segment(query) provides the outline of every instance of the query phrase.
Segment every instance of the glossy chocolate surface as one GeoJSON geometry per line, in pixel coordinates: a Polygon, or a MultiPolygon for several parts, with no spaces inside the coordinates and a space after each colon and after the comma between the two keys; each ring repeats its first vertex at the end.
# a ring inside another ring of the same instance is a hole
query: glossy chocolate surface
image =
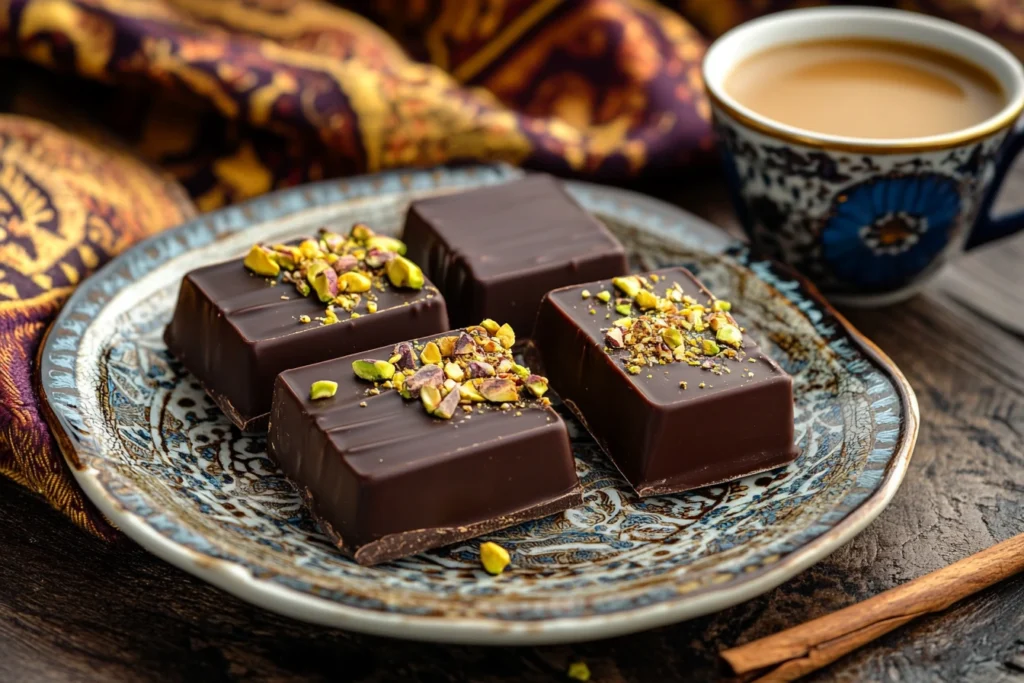
{"type": "Polygon", "coordinates": [[[379,312],[352,319],[339,310],[340,322],[324,326],[314,318],[324,316],[325,305],[314,296],[302,297],[291,284],[273,284],[247,270],[240,259],[197,269],[184,277],[175,311],[163,337],[170,351],[193,374],[228,417],[243,430],[265,430],[275,376],[285,370],[420,335],[447,330],[447,314],[444,300],[429,281],[422,290],[387,288],[376,292],[379,312]],[[303,314],[314,320],[306,325],[298,321],[303,314]]]}
{"type": "MultiPolygon", "coordinates": [[[[719,375],[681,361],[644,367],[639,374],[629,375],[622,361],[625,350],[606,351],[603,333],[619,315],[613,311],[607,320],[605,305],[592,298],[583,300],[581,290],[616,292],[609,279],[552,291],[540,306],[535,341],[552,387],[587,427],[641,497],[698,488],[781,466],[795,459],[792,379],[749,338],[745,336],[743,350],[747,358],[721,361],[732,372],[719,375]]],[[[662,283],[680,282],[685,292],[700,301],[712,296],[685,268],[655,270],[662,283]]]]}
{"type": "Polygon", "coordinates": [[[447,298],[453,327],[462,327],[489,318],[509,323],[523,337],[530,336],[540,301],[547,292],[558,287],[625,274],[629,270],[624,249],[604,225],[577,205],[556,180],[545,175],[531,175],[522,180],[413,202],[407,215],[403,239],[408,247],[408,257],[420,265],[447,298]]]}
{"type": "Polygon", "coordinates": [[[518,411],[502,411],[492,404],[477,404],[470,415],[459,409],[450,421],[428,416],[419,400],[403,400],[393,389],[367,396],[372,384],[354,377],[352,361],[365,358],[381,360],[391,357],[393,346],[386,347],[281,373],[276,382],[268,441],[268,451],[288,477],[300,488],[325,531],[361,564],[375,564],[475,536],[567,509],[582,502],[566,425],[553,410],[535,401],[518,411]],[[311,384],[324,379],[339,383],[334,397],[312,401],[309,396],[311,384]]]}

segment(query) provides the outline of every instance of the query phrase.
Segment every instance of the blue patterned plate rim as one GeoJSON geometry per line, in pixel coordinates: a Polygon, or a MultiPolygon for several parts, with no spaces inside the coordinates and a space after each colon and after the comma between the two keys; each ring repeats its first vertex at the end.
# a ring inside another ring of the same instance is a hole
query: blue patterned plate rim
{"type": "Polygon", "coordinates": [[[867,482],[836,507],[843,511],[802,531],[776,559],[719,583],[684,589],[672,578],[623,592],[622,602],[588,613],[557,606],[532,614],[529,609],[508,615],[455,616],[405,609],[311,586],[251,564],[216,545],[177,519],[173,510],[159,510],[127,481],[104,469],[104,447],[90,429],[89,417],[78,410],[80,396],[74,373],[82,348],[82,337],[94,317],[117,293],[166,261],[262,222],[283,218],[299,211],[368,197],[507,181],[521,172],[506,166],[474,166],[423,171],[394,171],[344,180],[328,181],[276,192],[201,217],[148,239],[117,257],[75,291],[51,328],[40,351],[39,380],[48,419],[68,463],[87,496],[124,533],[159,557],[247,601],[297,619],[374,634],[444,642],[495,644],[534,644],[577,641],[612,636],[667,624],[717,611],[759,595],[799,573],[854,537],[885,508],[903,480],[916,440],[919,421],[917,400],[905,377],[886,355],[834,310],[810,283],[787,267],[772,262],[756,261],[721,232],[671,205],[627,191],[570,181],[570,191],[591,210],[628,222],[643,219],[644,230],[684,243],[695,231],[702,250],[724,254],[774,286],[788,303],[836,338],[838,346],[862,354],[893,386],[904,417],[897,434],[891,433],[892,453],[867,482]]]}

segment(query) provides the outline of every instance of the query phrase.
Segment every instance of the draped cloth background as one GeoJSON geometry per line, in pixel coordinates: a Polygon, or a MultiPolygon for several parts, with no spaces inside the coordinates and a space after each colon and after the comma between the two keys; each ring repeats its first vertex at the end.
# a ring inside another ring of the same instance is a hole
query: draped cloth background
{"type": "MultiPolygon", "coordinates": [[[[0,109],[58,123],[77,138],[21,117],[0,117],[0,472],[35,490],[80,525],[106,538],[116,535],[76,488],[44,423],[30,379],[35,355],[47,324],[78,281],[133,241],[186,219],[194,209],[175,184],[151,168],[177,179],[201,212],[275,189],[318,179],[402,167],[466,161],[503,161],[563,175],[612,182],[669,174],[709,161],[713,144],[699,70],[707,39],[756,14],[815,3],[762,0],[679,0],[660,5],[644,0],[359,0],[342,7],[315,0],[0,0],[0,109]]],[[[938,14],[994,35],[1020,54],[1024,43],[1024,6],[992,0],[908,0],[891,5],[938,14]]]]}

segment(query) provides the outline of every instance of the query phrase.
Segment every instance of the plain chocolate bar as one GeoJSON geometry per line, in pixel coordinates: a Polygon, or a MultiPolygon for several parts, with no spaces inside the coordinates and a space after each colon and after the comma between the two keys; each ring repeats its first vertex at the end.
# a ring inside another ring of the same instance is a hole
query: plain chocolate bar
{"type": "Polygon", "coordinates": [[[625,274],[629,271],[624,249],[602,223],[581,208],[554,178],[544,175],[531,175],[521,180],[412,202],[408,212],[403,235],[411,258],[423,267],[447,299],[452,327],[462,327],[486,317],[506,321],[525,336],[531,335],[539,302],[549,290],[572,284],[625,274]]]}
{"type": "Polygon", "coordinates": [[[394,342],[447,329],[447,314],[444,299],[416,266],[400,256],[401,244],[396,240],[372,234],[365,226],[357,226],[358,240],[324,231],[316,238],[294,244],[252,247],[243,265],[242,259],[196,269],[184,277],[173,317],[163,336],[169,351],[192,373],[228,418],[241,429],[249,431],[266,429],[275,377],[284,370],[394,342]]]}
{"type": "Polygon", "coordinates": [[[268,440],[269,453],[300,491],[323,530],[341,550],[365,566],[385,562],[559,512],[582,502],[567,429],[546,398],[547,381],[515,362],[509,350],[515,338],[510,327],[485,324],[286,371],[276,380],[268,440]]]}
{"type": "Polygon", "coordinates": [[[667,494],[710,485],[785,465],[795,459],[792,380],[734,321],[729,303],[718,300],[684,268],[671,268],[640,276],[623,277],[560,289],[549,293],[541,305],[535,339],[553,388],[585,425],[640,496],[667,494]]]}

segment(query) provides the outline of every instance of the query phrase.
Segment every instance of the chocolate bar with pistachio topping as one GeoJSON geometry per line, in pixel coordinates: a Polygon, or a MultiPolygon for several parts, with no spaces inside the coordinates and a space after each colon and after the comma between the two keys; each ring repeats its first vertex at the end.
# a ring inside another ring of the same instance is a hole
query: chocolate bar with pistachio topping
{"type": "Polygon", "coordinates": [[[374,234],[368,227],[357,224],[347,236],[324,230],[314,237],[289,244],[254,245],[245,258],[200,268],[184,276],[173,317],[163,336],[169,350],[190,371],[230,420],[242,430],[255,431],[266,429],[275,377],[284,370],[406,339],[448,329],[445,300],[415,264],[403,257],[404,247],[398,240],[374,234]]]}
{"type": "Polygon", "coordinates": [[[754,341],[733,317],[730,302],[717,299],[684,268],[670,268],[639,276],[620,277],[551,291],[541,304],[535,338],[547,374],[559,396],[582,421],[640,496],[667,494],[714,484],[788,464],[795,459],[792,380],[754,341]]]}
{"type": "Polygon", "coordinates": [[[510,327],[487,320],[481,325],[380,348],[283,372],[276,381],[268,440],[269,454],[301,492],[324,531],[341,549],[363,565],[378,564],[559,512],[582,502],[566,425],[553,410],[547,397],[547,380],[514,361],[510,349],[516,338],[510,327]]]}
{"type": "Polygon", "coordinates": [[[403,235],[411,257],[419,263],[441,290],[449,304],[452,327],[461,327],[489,317],[508,322],[524,337],[531,337],[539,303],[546,292],[559,287],[628,273],[628,266],[624,248],[603,224],[580,207],[553,177],[538,174],[508,183],[414,201],[408,211],[403,235]]]}

